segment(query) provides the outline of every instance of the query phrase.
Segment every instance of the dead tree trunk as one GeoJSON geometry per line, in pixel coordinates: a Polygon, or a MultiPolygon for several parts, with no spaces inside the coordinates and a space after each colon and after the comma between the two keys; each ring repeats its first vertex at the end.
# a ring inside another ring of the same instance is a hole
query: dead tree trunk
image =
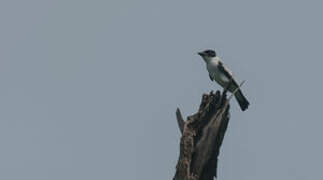
{"type": "Polygon", "coordinates": [[[176,172],[173,180],[213,180],[217,175],[218,158],[219,152],[229,121],[229,100],[226,96],[226,90],[224,90],[222,94],[218,91],[216,93],[204,94],[198,112],[190,116],[188,116],[186,121],[183,120],[181,113],[178,108],[176,112],[178,124],[182,135],[180,142],[180,153],[178,162],[176,168],[176,172]]]}

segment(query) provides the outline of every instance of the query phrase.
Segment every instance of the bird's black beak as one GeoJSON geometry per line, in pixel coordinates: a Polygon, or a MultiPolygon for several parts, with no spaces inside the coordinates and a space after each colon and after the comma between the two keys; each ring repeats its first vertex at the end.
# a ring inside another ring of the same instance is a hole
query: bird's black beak
{"type": "Polygon", "coordinates": [[[202,52],[198,52],[198,56],[199,54],[202,58],[204,55],[204,53],[202,52]]]}

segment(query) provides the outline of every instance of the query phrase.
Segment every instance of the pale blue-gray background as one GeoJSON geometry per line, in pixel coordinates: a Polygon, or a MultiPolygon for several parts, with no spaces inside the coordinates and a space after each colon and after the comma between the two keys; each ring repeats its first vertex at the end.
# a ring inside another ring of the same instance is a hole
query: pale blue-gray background
{"type": "Polygon", "coordinates": [[[181,1],[165,0],[161,1],[147,0],[56,0],[0,0],[0,11],[0,180],[90,180],[111,179],[164,180],[173,178],[178,156],[180,134],[177,127],[174,112],[178,105],[185,116],[197,110],[202,93],[221,88],[210,81],[203,62],[196,52],[208,48],[215,48],[239,80],[247,80],[242,89],[252,104],[247,112],[241,112],[236,102],[232,100],[231,120],[220,155],[219,179],[261,180],[281,179],[290,180],[321,179],[323,158],[322,131],[322,91],[323,15],[321,2],[312,0],[305,1],[293,0],[200,1],[192,0],[181,1]]]}

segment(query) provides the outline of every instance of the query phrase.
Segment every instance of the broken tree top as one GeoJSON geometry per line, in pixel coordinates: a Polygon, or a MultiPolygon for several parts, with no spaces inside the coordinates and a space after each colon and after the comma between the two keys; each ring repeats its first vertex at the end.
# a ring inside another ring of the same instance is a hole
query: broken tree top
{"type": "Polygon", "coordinates": [[[198,112],[190,116],[188,116],[185,122],[178,108],[176,112],[178,125],[182,136],[180,142],[180,153],[178,162],[176,168],[176,172],[173,180],[213,180],[217,175],[218,158],[219,152],[229,121],[229,102],[232,97],[228,98],[226,96],[226,90],[221,94],[218,90],[214,95],[213,91],[208,94],[203,94],[201,103],[198,112]]]}

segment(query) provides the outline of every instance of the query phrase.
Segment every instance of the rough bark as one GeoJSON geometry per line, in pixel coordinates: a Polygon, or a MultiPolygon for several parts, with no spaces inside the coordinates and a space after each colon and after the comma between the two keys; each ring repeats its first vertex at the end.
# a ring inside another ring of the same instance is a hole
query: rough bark
{"type": "Polygon", "coordinates": [[[217,175],[218,158],[219,152],[229,121],[229,100],[226,95],[226,90],[221,94],[218,90],[214,95],[213,91],[208,94],[203,94],[201,103],[198,112],[190,116],[188,116],[185,122],[178,108],[176,112],[177,120],[182,136],[180,142],[180,153],[178,162],[176,168],[176,172],[173,180],[213,180],[217,175]]]}

